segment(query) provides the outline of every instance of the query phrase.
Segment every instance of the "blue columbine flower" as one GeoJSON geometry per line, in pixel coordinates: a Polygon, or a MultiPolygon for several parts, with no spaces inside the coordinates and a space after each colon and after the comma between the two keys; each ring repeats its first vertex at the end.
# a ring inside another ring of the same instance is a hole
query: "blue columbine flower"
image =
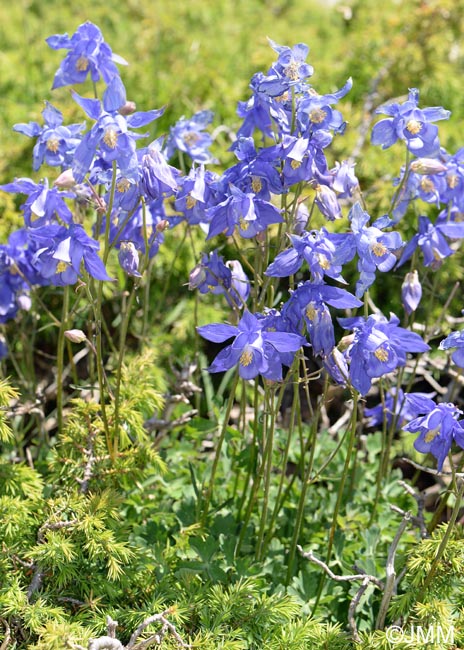
{"type": "Polygon", "coordinates": [[[38,138],[33,150],[33,168],[36,172],[44,162],[51,166],[70,167],[75,150],[81,139],[80,133],[85,129],[85,123],[63,126],[63,117],[61,112],[47,101],[46,106],[42,113],[45,124],[41,127],[36,121],[25,124],[19,123],[13,126],[14,130],[27,136],[38,138]]]}
{"type": "Polygon", "coordinates": [[[170,130],[165,146],[165,155],[168,160],[173,156],[176,150],[178,150],[189,155],[191,159],[195,162],[204,164],[214,162],[214,158],[208,150],[213,141],[211,135],[205,131],[206,127],[212,122],[214,115],[213,111],[206,110],[195,113],[189,120],[183,117],[177,121],[175,125],[170,130]]]}
{"type": "Polygon", "coordinates": [[[272,194],[282,194],[284,190],[281,178],[277,168],[280,162],[281,146],[275,145],[256,150],[253,138],[240,137],[230,148],[240,162],[227,169],[218,183],[226,188],[231,184],[247,194],[252,192],[260,199],[269,201],[272,194]]]}
{"type": "Polygon", "coordinates": [[[149,200],[156,200],[165,197],[173,196],[178,186],[178,179],[180,172],[176,169],[168,164],[162,150],[162,141],[159,139],[151,143],[143,153],[140,166],[141,172],[141,182],[144,194],[149,200]]]}
{"type": "Polygon", "coordinates": [[[263,73],[258,73],[253,76],[250,84],[253,94],[249,100],[238,103],[237,112],[238,116],[243,119],[243,123],[237,132],[237,137],[251,137],[256,129],[262,132],[263,135],[274,140],[275,136],[273,129],[273,123],[281,124],[285,123],[288,131],[291,121],[290,116],[282,105],[270,97],[260,89],[260,85],[264,77],[263,73]]]}
{"type": "Polygon", "coordinates": [[[376,145],[382,145],[383,150],[390,147],[400,139],[404,141],[408,149],[415,155],[419,157],[435,156],[439,151],[438,129],[432,122],[449,118],[451,112],[441,107],[418,109],[419,91],[413,88],[409,90],[408,100],[402,104],[392,103],[382,106],[376,110],[376,113],[384,114],[390,116],[374,125],[371,136],[371,142],[376,145]]]}
{"type": "Polygon", "coordinates": [[[349,217],[358,255],[358,269],[361,274],[356,286],[356,296],[361,297],[364,293],[375,281],[375,273],[377,269],[383,272],[391,270],[398,260],[395,253],[403,244],[400,234],[396,232],[385,233],[381,229],[374,226],[366,226],[370,218],[367,212],[362,209],[359,203],[356,203],[350,211],[349,217]]]}
{"type": "Polygon", "coordinates": [[[29,296],[29,283],[35,283],[36,277],[31,267],[27,249],[27,234],[25,228],[11,233],[7,245],[0,245],[0,323],[4,323],[15,317],[19,309],[29,310],[31,302],[29,296]]]}
{"type": "Polygon", "coordinates": [[[270,46],[279,54],[278,59],[271,67],[266,76],[261,79],[260,90],[271,97],[278,97],[289,90],[293,85],[297,90],[301,90],[305,85],[304,81],[313,74],[313,67],[305,62],[309,51],[309,47],[302,43],[296,45],[291,48],[287,46],[281,46],[269,39],[270,46]]]}
{"type": "Polygon", "coordinates": [[[464,449],[464,433],[463,422],[456,419],[463,413],[454,404],[448,403],[436,404],[433,400],[424,398],[421,400],[420,411],[423,415],[418,416],[403,427],[404,430],[413,433],[420,433],[414,444],[415,449],[421,453],[431,453],[437,460],[437,469],[440,471],[454,441],[464,449]]]}
{"type": "Polygon", "coordinates": [[[345,283],[341,275],[342,267],[346,262],[353,258],[354,250],[350,243],[352,239],[349,234],[331,234],[324,227],[317,231],[305,232],[302,236],[290,235],[290,240],[293,248],[280,252],[266,270],[264,274],[273,277],[287,277],[296,273],[306,260],[311,272],[311,279],[313,283],[319,283],[323,281],[324,275],[345,283]]]}
{"type": "Polygon", "coordinates": [[[87,99],[73,92],[73,98],[78,103],[88,116],[96,121],[90,131],[86,133],[81,142],[76,149],[72,165],[72,170],[76,182],[81,183],[91,166],[97,152],[104,161],[109,164],[116,160],[122,173],[134,178],[138,177],[138,162],[136,152],[136,140],[147,136],[135,133],[130,129],[144,127],[162,115],[164,109],[141,112],[135,112],[127,116],[121,114],[119,110],[126,102],[126,95],[124,86],[119,77],[113,77],[103,95],[103,103],[96,99],[87,99]]]}
{"type": "Polygon", "coordinates": [[[406,393],[401,389],[392,388],[386,392],[384,402],[374,407],[365,409],[364,413],[368,420],[368,426],[372,427],[380,425],[386,420],[388,426],[390,426],[395,418],[395,430],[398,431],[403,428],[406,424],[423,412],[421,409],[425,403],[428,403],[433,394],[429,395],[422,393],[406,393]]]}
{"type": "Polygon", "coordinates": [[[310,339],[314,353],[323,357],[329,355],[335,345],[335,335],[331,315],[327,305],[337,308],[346,309],[359,307],[363,303],[343,289],[323,284],[315,284],[307,281],[299,284],[296,290],[292,292],[290,298],[282,307],[282,314],[292,325],[295,331],[302,331],[305,323],[310,339]]]}
{"type": "Polygon", "coordinates": [[[72,224],[69,228],[57,225],[44,226],[30,231],[30,236],[36,243],[38,247],[34,256],[33,263],[39,274],[52,285],[63,286],[76,283],[81,273],[81,262],[90,275],[98,280],[111,280],[106,271],[102,261],[98,255],[99,243],[88,236],[81,224],[72,224]]]}
{"type": "Polygon", "coordinates": [[[216,206],[209,209],[207,213],[211,220],[207,240],[223,232],[228,236],[232,235],[236,226],[241,236],[245,238],[251,238],[266,229],[269,225],[282,222],[283,218],[279,210],[269,202],[258,199],[254,193],[245,193],[232,185],[229,189],[229,194],[227,198],[216,206]]]}
{"type": "Polygon", "coordinates": [[[457,349],[452,353],[451,358],[455,364],[459,367],[464,368],[464,330],[459,332],[455,331],[449,334],[445,339],[440,342],[439,348],[440,350],[457,349]]]}
{"type": "MultiPolygon", "coordinates": [[[[119,211],[115,214],[113,213],[110,228],[110,242],[116,249],[120,248],[123,242],[131,242],[140,254],[145,255],[146,251],[146,241],[148,245],[148,253],[150,260],[158,253],[160,245],[164,242],[164,231],[168,225],[165,212],[165,207],[161,198],[157,200],[148,202],[144,205],[138,205],[133,214],[128,213],[124,211],[119,211]],[[144,223],[146,227],[145,233],[144,223]]],[[[105,226],[105,219],[103,219],[102,228],[102,232],[104,232],[105,226]]]]}
{"type": "Polygon", "coordinates": [[[446,237],[453,239],[464,238],[464,223],[450,221],[443,223],[437,222],[434,226],[428,218],[424,216],[419,216],[419,223],[418,232],[406,245],[398,264],[400,266],[410,259],[417,247],[420,247],[424,260],[424,266],[429,266],[433,269],[439,268],[443,262],[444,258],[451,256],[454,252],[448,243],[446,237]]]}
{"type": "Polygon", "coordinates": [[[333,177],[333,182],[332,187],[337,194],[339,199],[344,199],[352,197],[353,193],[359,188],[359,182],[354,172],[355,163],[346,160],[341,162],[343,163],[336,162],[334,168],[330,170],[330,173],[333,177]]]}
{"type": "Polygon", "coordinates": [[[120,56],[115,54],[104,40],[100,29],[89,21],[78,27],[71,38],[67,34],[51,36],[45,40],[53,50],[65,49],[69,51],[55,75],[52,88],[84,82],[89,73],[93,82],[98,82],[101,76],[107,84],[119,73],[115,63],[127,65],[126,61],[120,56]]]}
{"type": "Polygon", "coordinates": [[[353,83],[350,77],[341,89],[333,93],[320,95],[312,89],[304,94],[298,103],[297,110],[297,117],[302,133],[309,134],[317,131],[332,132],[330,131],[343,132],[345,125],[342,115],[339,111],[332,108],[331,105],[335,104],[351,90],[353,83]]]}
{"type": "Polygon", "coordinates": [[[48,180],[46,179],[42,182],[36,183],[30,179],[26,178],[19,178],[13,182],[0,186],[0,190],[28,195],[27,201],[19,207],[23,210],[25,223],[27,226],[32,228],[44,226],[52,223],[63,222],[68,224],[72,222],[72,213],[64,201],[65,198],[72,198],[76,195],[72,192],[64,192],[60,191],[56,188],[49,188],[48,180]]]}
{"type": "Polygon", "coordinates": [[[246,310],[237,326],[218,324],[207,325],[196,328],[202,337],[212,342],[221,343],[233,338],[233,342],[221,351],[216,357],[208,369],[212,373],[226,371],[238,365],[240,378],[251,379],[260,374],[266,378],[274,380],[282,379],[282,362],[278,361],[279,355],[293,354],[305,343],[304,338],[297,334],[286,332],[268,331],[262,327],[267,323],[264,319],[252,314],[246,310]]]}
{"type": "Polygon", "coordinates": [[[371,387],[372,379],[381,377],[406,364],[407,353],[424,352],[431,349],[419,335],[399,326],[399,319],[392,314],[388,321],[382,314],[373,314],[366,319],[359,317],[338,319],[343,328],[355,330],[353,341],[345,353],[350,361],[350,380],[352,384],[361,395],[366,395],[371,387]]]}
{"type": "Polygon", "coordinates": [[[204,253],[201,260],[190,273],[189,278],[189,289],[193,289],[197,288],[202,294],[211,293],[215,295],[224,294],[228,303],[231,307],[240,308],[247,300],[250,290],[250,283],[242,268],[241,264],[236,260],[232,260],[225,263],[223,257],[215,250],[208,254],[204,253]]]}
{"type": "Polygon", "coordinates": [[[203,164],[198,167],[193,165],[188,175],[183,177],[178,177],[178,185],[175,196],[175,201],[174,205],[177,215],[170,218],[171,223],[176,224],[180,222],[183,218],[187,220],[190,225],[201,224],[206,224],[210,221],[207,213],[207,209],[217,204],[215,185],[219,179],[219,175],[204,169],[203,164]]]}

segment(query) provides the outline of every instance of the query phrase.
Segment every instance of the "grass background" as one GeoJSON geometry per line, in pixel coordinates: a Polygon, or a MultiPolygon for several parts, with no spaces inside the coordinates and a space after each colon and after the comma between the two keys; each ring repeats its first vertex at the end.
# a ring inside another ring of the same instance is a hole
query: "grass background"
{"type": "MultiPolygon", "coordinates": [[[[251,75],[258,70],[266,70],[275,57],[267,42],[266,36],[281,44],[307,43],[311,49],[309,59],[316,71],[311,81],[320,93],[329,92],[342,85],[349,75],[355,80],[353,89],[341,107],[350,124],[346,137],[342,139],[343,155],[347,156],[357,140],[359,126],[365,117],[364,101],[380,73],[374,106],[391,98],[406,95],[409,87],[420,87],[422,105],[443,105],[453,111],[453,118],[444,130],[444,143],[452,148],[460,145],[457,126],[464,116],[464,94],[460,81],[464,65],[460,35],[464,26],[464,3],[441,0],[383,1],[380,9],[377,0],[340,1],[331,6],[309,0],[210,0],[127,0],[116,8],[103,0],[82,0],[77,3],[66,3],[61,0],[21,0],[2,4],[0,13],[0,183],[9,182],[14,176],[29,175],[32,141],[10,130],[14,123],[40,119],[45,98],[58,106],[69,120],[82,120],[80,112],[69,99],[69,88],[50,90],[53,76],[66,51],[51,51],[44,41],[50,34],[67,32],[70,36],[81,22],[89,20],[97,24],[113,50],[128,60],[130,65],[121,72],[130,96],[142,111],[166,105],[166,114],[156,125],[157,135],[163,133],[174,120],[203,108],[215,110],[215,126],[224,124],[233,129],[237,128],[236,102],[249,96],[248,85],[251,75]]],[[[358,175],[371,177],[377,168],[378,152],[358,162],[358,175]]],[[[386,154],[393,163],[398,153],[386,154]]],[[[379,165],[385,170],[385,153],[379,165]]]]}

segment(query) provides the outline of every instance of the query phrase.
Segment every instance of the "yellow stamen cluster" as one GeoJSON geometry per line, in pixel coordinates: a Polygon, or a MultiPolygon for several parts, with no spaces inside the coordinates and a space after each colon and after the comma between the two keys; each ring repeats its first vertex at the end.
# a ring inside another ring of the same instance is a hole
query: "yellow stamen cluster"
{"type": "Polygon", "coordinates": [[[251,184],[253,192],[257,193],[261,191],[262,189],[262,182],[260,177],[256,176],[252,176],[252,182],[251,184]]]}
{"type": "Polygon", "coordinates": [[[374,353],[374,355],[379,361],[384,362],[388,361],[389,356],[388,351],[384,348],[379,347],[374,353]]]}
{"type": "Polygon", "coordinates": [[[109,148],[113,149],[116,147],[118,136],[118,134],[115,129],[111,128],[108,128],[105,132],[104,136],[103,137],[103,141],[109,148]]]}
{"type": "Polygon", "coordinates": [[[323,270],[329,270],[331,265],[330,264],[329,260],[327,258],[324,254],[319,254],[317,255],[319,264],[323,270]]]}
{"type": "Polygon", "coordinates": [[[247,221],[242,217],[240,217],[239,220],[239,225],[240,229],[244,231],[248,230],[250,223],[247,221]]]}
{"type": "Polygon", "coordinates": [[[56,137],[52,137],[47,140],[46,144],[46,148],[54,153],[58,152],[59,146],[59,139],[55,138],[56,137]]]}
{"type": "Polygon", "coordinates": [[[87,70],[89,66],[89,62],[87,58],[83,56],[80,56],[76,63],[76,67],[77,71],[81,72],[87,70]]]}
{"type": "Polygon", "coordinates": [[[66,271],[68,267],[69,266],[67,262],[63,261],[59,261],[56,267],[56,273],[62,273],[66,271]]]}
{"type": "Polygon", "coordinates": [[[186,199],[186,208],[189,209],[193,209],[195,206],[197,202],[197,200],[193,197],[190,195],[188,195],[186,199]]]}
{"type": "Polygon", "coordinates": [[[275,97],[275,101],[282,103],[287,102],[289,99],[289,95],[288,91],[285,91],[282,95],[275,97]]]}
{"type": "Polygon", "coordinates": [[[299,70],[300,66],[298,62],[293,61],[285,68],[284,72],[287,77],[288,78],[293,81],[297,81],[299,78],[299,70]]]}
{"type": "Polygon", "coordinates": [[[435,186],[432,180],[431,180],[427,178],[423,178],[420,183],[420,185],[421,189],[425,192],[432,192],[435,190],[435,186]]]}
{"type": "Polygon", "coordinates": [[[315,124],[319,124],[323,122],[325,119],[327,115],[326,111],[320,108],[314,108],[309,114],[309,118],[311,122],[315,124]]]}
{"type": "Polygon", "coordinates": [[[316,319],[317,313],[315,308],[314,307],[313,303],[310,303],[307,307],[305,312],[308,319],[308,320],[313,321],[316,319]]]}
{"type": "Polygon", "coordinates": [[[127,178],[122,178],[117,182],[116,186],[116,190],[121,193],[124,193],[128,191],[130,187],[130,182],[127,178]]]}
{"type": "Polygon", "coordinates": [[[406,125],[406,129],[413,135],[416,135],[421,132],[423,126],[422,123],[417,120],[413,119],[410,119],[406,125]]]}
{"type": "Polygon", "coordinates": [[[184,142],[187,146],[191,146],[197,143],[200,138],[200,137],[197,133],[193,132],[188,132],[183,135],[182,138],[184,142]]]}
{"type": "Polygon", "coordinates": [[[300,161],[292,159],[290,165],[293,170],[299,169],[300,168],[302,163],[300,161]]]}
{"type": "Polygon", "coordinates": [[[375,242],[373,245],[371,250],[376,257],[381,257],[386,254],[388,250],[386,246],[380,242],[375,242]]]}
{"type": "Polygon", "coordinates": [[[458,176],[455,174],[451,174],[446,176],[447,185],[448,185],[450,189],[453,189],[457,187],[459,180],[458,176]]]}
{"type": "Polygon", "coordinates": [[[249,349],[245,349],[242,353],[240,357],[239,362],[241,365],[246,367],[250,365],[252,363],[253,357],[253,352],[249,349]]]}
{"type": "Polygon", "coordinates": [[[425,442],[428,443],[432,442],[440,433],[440,428],[438,427],[435,429],[431,430],[427,432],[424,438],[425,442]]]}

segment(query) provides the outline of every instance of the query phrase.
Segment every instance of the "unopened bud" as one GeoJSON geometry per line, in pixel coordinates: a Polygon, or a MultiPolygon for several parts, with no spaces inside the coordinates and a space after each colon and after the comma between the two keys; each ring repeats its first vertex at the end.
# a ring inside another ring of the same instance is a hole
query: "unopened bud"
{"type": "Polygon", "coordinates": [[[131,101],[126,101],[119,109],[118,111],[121,115],[126,116],[130,115],[136,111],[136,106],[135,102],[131,101]]]}
{"type": "Polygon", "coordinates": [[[418,158],[411,163],[410,167],[413,172],[419,174],[423,174],[427,175],[440,173],[446,171],[447,167],[440,161],[436,159],[430,158],[418,158]]]}
{"type": "Polygon", "coordinates": [[[188,289],[192,290],[198,287],[205,282],[206,278],[206,271],[201,263],[196,265],[189,275],[189,280],[188,289]]]}
{"type": "Polygon", "coordinates": [[[342,337],[338,345],[338,347],[339,351],[343,352],[344,351],[353,343],[355,336],[354,334],[350,334],[342,337]]]}
{"type": "Polygon", "coordinates": [[[168,228],[169,224],[168,220],[164,219],[163,219],[159,221],[156,226],[156,231],[158,232],[162,232],[168,228]]]}
{"type": "Polygon", "coordinates": [[[73,188],[76,184],[76,182],[73,176],[72,170],[68,169],[63,172],[56,178],[54,182],[54,186],[58,187],[60,189],[69,189],[73,188]]]}
{"type": "Polygon", "coordinates": [[[120,247],[118,258],[119,262],[123,270],[130,275],[134,277],[142,277],[138,270],[139,264],[139,254],[133,242],[127,241],[122,241],[120,247]]]}
{"type": "Polygon", "coordinates": [[[82,330],[76,329],[72,329],[64,332],[64,336],[72,342],[75,343],[81,343],[88,339],[87,338],[85,334],[82,330]]]}
{"type": "Polygon", "coordinates": [[[416,310],[420,302],[422,295],[422,288],[419,280],[417,271],[414,270],[406,275],[402,285],[402,304],[407,314],[409,315],[416,310]]]}

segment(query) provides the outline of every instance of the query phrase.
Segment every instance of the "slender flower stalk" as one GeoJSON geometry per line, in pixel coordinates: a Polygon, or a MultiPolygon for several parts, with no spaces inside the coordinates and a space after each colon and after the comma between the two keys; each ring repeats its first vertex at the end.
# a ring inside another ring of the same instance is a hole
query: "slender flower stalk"
{"type": "Polygon", "coordinates": [[[239,379],[239,375],[236,371],[231,388],[226,408],[221,419],[219,420],[220,430],[220,435],[216,447],[214,459],[208,484],[202,506],[202,512],[201,521],[202,527],[205,527],[207,520],[214,489],[217,469],[220,461],[223,444],[226,436],[230,415],[235,399],[235,394],[239,379]]]}
{"type": "MultiPolygon", "coordinates": [[[[358,403],[359,395],[357,391],[353,391],[352,395],[353,399],[352,412],[350,427],[350,432],[344,465],[340,479],[337,497],[332,518],[332,522],[328,539],[326,557],[326,565],[330,560],[336,531],[339,512],[342,504],[345,485],[349,472],[352,454],[354,447],[358,422],[358,403]]],[[[322,593],[326,577],[324,573],[320,579],[315,601],[312,612],[316,612],[322,593]]]]}
{"type": "Polygon", "coordinates": [[[65,286],[63,293],[63,299],[61,320],[59,330],[57,346],[57,406],[57,420],[59,433],[62,433],[63,429],[64,388],[63,384],[64,356],[64,352],[66,341],[65,332],[68,328],[69,298],[69,286],[65,286]]]}
{"type": "MultiPolygon", "coordinates": [[[[265,386],[265,399],[266,409],[265,414],[266,426],[263,426],[263,437],[264,451],[263,456],[264,484],[263,488],[264,490],[261,508],[261,515],[256,547],[256,560],[262,560],[263,554],[264,537],[268,513],[272,471],[273,467],[274,435],[275,431],[276,409],[275,398],[276,386],[265,386]]],[[[285,471],[284,467],[281,471],[285,471]]]]}

